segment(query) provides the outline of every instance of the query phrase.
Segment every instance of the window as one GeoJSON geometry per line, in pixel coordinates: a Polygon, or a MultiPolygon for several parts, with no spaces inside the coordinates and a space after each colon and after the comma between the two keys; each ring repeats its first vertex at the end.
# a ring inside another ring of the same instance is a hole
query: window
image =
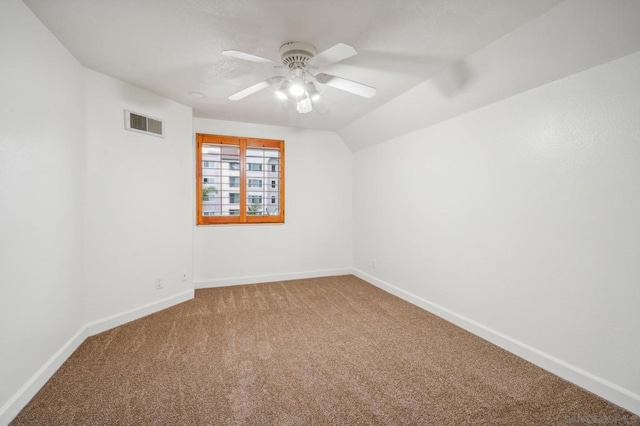
{"type": "Polygon", "coordinates": [[[201,134],[197,134],[196,163],[197,225],[220,224],[267,223],[284,223],[284,141],[201,134]]]}

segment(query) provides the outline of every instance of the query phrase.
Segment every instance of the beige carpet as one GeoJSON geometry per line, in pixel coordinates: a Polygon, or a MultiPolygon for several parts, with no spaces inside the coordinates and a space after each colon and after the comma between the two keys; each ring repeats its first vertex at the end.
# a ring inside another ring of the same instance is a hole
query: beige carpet
{"type": "Polygon", "coordinates": [[[198,290],[195,299],[87,339],[16,418],[14,425],[215,425],[238,424],[275,425],[365,425],[369,424],[410,425],[600,425],[605,424],[640,425],[639,418],[457,327],[352,276],[324,278],[198,290]]]}

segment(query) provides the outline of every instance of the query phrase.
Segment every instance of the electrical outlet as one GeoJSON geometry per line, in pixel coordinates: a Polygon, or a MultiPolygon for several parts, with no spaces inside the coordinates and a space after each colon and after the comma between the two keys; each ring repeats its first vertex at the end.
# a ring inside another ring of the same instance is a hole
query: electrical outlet
{"type": "Polygon", "coordinates": [[[164,286],[163,279],[162,277],[159,277],[155,279],[155,288],[156,290],[160,290],[163,289],[164,286]]]}
{"type": "Polygon", "coordinates": [[[371,261],[371,265],[372,269],[376,269],[377,265],[377,263],[375,259],[372,259],[371,261]]]}
{"type": "Polygon", "coordinates": [[[182,277],[182,281],[184,282],[188,281],[188,276],[186,272],[183,272],[182,277]]]}

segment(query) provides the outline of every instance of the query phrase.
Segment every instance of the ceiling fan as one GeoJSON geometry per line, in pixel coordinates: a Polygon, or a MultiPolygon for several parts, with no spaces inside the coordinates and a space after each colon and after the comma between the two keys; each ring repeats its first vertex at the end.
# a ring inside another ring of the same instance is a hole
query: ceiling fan
{"type": "Polygon", "coordinates": [[[286,42],[280,48],[280,63],[254,55],[234,50],[226,50],[221,53],[225,56],[260,63],[268,64],[272,63],[290,70],[286,76],[275,76],[255,84],[229,96],[229,100],[239,100],[266,88],[270,87],[275,89],[276,96],[283,100],[294,100],[299,113],[307,113],[313,111],[313,102],[319,100],[320,96],[313,81],[367,98],[375,96],[376,88],[357,82],[325,73],[313,73],[317,70],[355,55],[357,51],[351,46],[343,43],[339,43],[328,49],[318,54],[316,50],[312,45],[302,42],[286,42]]]}

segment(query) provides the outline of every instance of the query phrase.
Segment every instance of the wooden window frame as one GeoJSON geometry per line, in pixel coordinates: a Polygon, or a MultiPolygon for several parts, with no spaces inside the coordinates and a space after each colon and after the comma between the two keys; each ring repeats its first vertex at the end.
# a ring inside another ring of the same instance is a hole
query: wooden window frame
{"type": "Polygon", "coordinates": [[[196,133],[196,213],[197,225],[251,224],[270,223],[284,223],[285,215],[285,161],[284,140],[264,139],[230,136],[215,135],[196,133]],[[205,144],[228,145],[238,146],[240,154],[239,168],[240,174],[239,193],[240,191],[239,216],[203,216],[203,200],[202,189],[203,183],[202,148],[205,144]],[[277,178],[280,184],[278,189],[279,209],[279,215],[272,215],[256,216],[247,214],[247,190],[248,184],[246,154],[248,148],[267,148],[279,150],[279,172],[277,178]]]}

